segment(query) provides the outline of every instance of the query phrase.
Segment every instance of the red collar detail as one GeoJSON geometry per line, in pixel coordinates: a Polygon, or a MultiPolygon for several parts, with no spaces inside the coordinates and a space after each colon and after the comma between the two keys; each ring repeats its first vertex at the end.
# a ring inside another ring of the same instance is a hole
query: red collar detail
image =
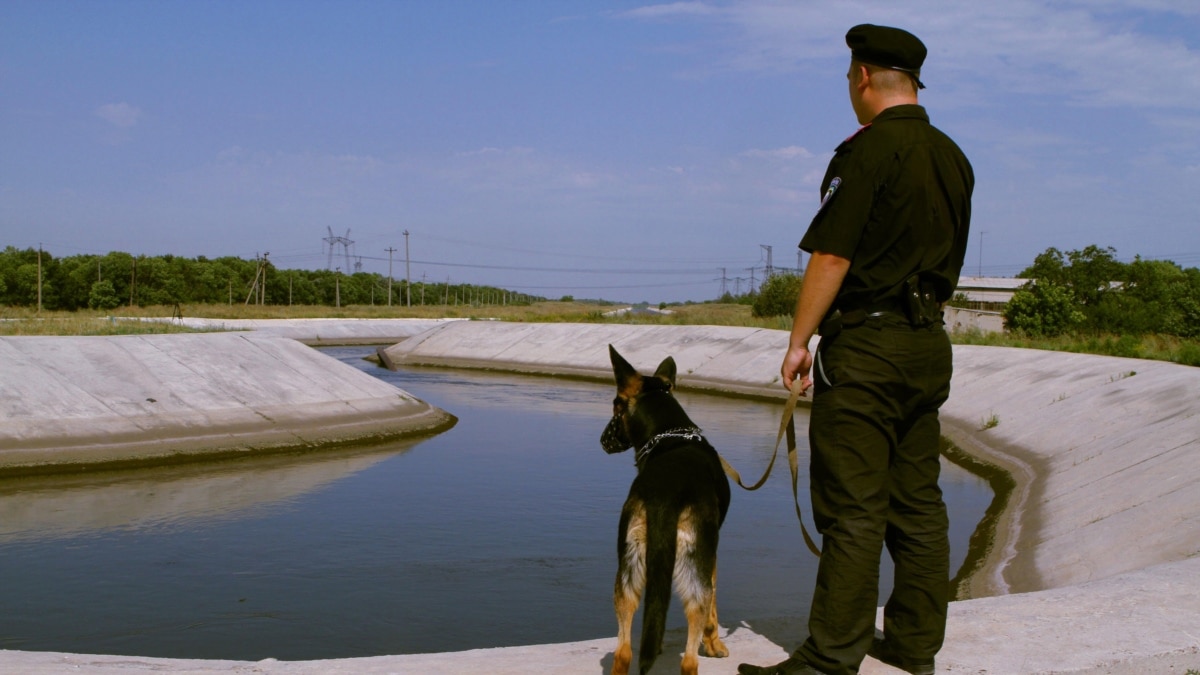
{"type": "Polygon", "coordinates": [[[861,127],[843,141],[843,143],[849,142],[865,131],[871,127],[871,123],[867,123],[861,127]]]}

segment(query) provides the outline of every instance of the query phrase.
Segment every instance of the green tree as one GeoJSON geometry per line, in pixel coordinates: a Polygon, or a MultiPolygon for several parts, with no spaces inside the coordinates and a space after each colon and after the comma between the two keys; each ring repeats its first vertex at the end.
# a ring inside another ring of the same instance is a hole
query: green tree
{"type": "Polygon", "coordinates": [[[117,307],[121,304],[121,300],[118,296],[111,280],[104,279],[93,283],[90,290],[88,302],[88,307],[92,309],[102,310],[106,311],[117,307]]]}
{"type": "Polygon", "coordinates": [[[1069,290],[1063,286],[1051,281],[1032,281],[1018,289],[1002,311],[1006,329],[1034,336],[1051,336],[1060,334],[1082,323],[1085,317],[1069,290]]]}
{"type": "Polygon", "coordinates": [[[752,315],[759,318],[781,316],[788,316],[794,313],[802,281],[800,277],[793,274],[782,273],[773,275],[764,281],[753,301],[752,308],[752,315]]]}
{"type": "Polygon", "coordinates": [[[1126,272],[1125,265],[1115,259],[1115,248],[1090,245],[1081,250],[1075,250],[1064,253],[1052,247],[1036,257],[1033,265],[1022,272],[1018,276],[1052,283],[1068,290],[1079,303],[1092,307],[1098,305],[1103,297],[1114,290],[1114,282],[1123,282],[1126,272]]]}

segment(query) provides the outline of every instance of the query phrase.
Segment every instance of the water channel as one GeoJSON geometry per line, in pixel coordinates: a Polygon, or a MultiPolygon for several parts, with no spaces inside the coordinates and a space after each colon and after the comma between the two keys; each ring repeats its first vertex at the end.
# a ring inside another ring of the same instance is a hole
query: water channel
{"type": "MultiPolygon", "coordinates": [[[[436,369],[388,371],[361,360],[374,348],[354,347],[322,350],[460,417],[457,427],[437,437],[365,450],[328,452],[136,471],[0,481],[0,649],[246,660],[294,660],[445,651],[590,639],[616,635],[611,599],[617,515],[634,472],[631,454],[605,456],[597,440],[610,414],[612,386],[568,380],[436,369]]],[[[785,469],[758,492],[735,491],[722,534],[718,599],[722,624],[806,614],[816,563],[801,541],[785,469]]],[[[713,444],[751,481],[761,474],[771,453],[780,405],[682,392],[679,399],[713,444]]],[[[943,486],[950,511],[953,566],[961,565],[970,536],[993,496],[985,480],[943,461],[943,486]]],[[[685,624],[675,600],[668,625],[685,624]]],[[[798,434],[803,440],[807,419],[797,415],[798,434]]],[[[888,592],[890,569],[885,566],[883,596],[888,592]]]]}

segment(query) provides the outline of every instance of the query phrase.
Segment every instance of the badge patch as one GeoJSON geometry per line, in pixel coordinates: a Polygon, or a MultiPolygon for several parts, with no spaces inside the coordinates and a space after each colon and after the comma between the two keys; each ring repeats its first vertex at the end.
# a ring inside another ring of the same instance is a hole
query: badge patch
{"type": "Polygon", "coordinates": [[[842,181],[841,181],[840,177],[834,177],[830,183],[825,194],[822,199],[817,212],[819,214],[830,200],[840,186],[842,181]]]}

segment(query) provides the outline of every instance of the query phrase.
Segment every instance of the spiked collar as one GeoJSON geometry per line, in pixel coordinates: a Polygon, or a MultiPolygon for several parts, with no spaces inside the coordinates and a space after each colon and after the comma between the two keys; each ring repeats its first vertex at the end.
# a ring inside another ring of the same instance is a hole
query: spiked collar
{"type": "Polygon", "coordinates": [[[693,426],[690,427],[678,427],[655,435],[640,448],[636,451],[635,458],[635,463],[640,466],[653,451],[662,440],[670,438],[678,438],[696,441],[705,441],[700,428],[693,426]]]}

